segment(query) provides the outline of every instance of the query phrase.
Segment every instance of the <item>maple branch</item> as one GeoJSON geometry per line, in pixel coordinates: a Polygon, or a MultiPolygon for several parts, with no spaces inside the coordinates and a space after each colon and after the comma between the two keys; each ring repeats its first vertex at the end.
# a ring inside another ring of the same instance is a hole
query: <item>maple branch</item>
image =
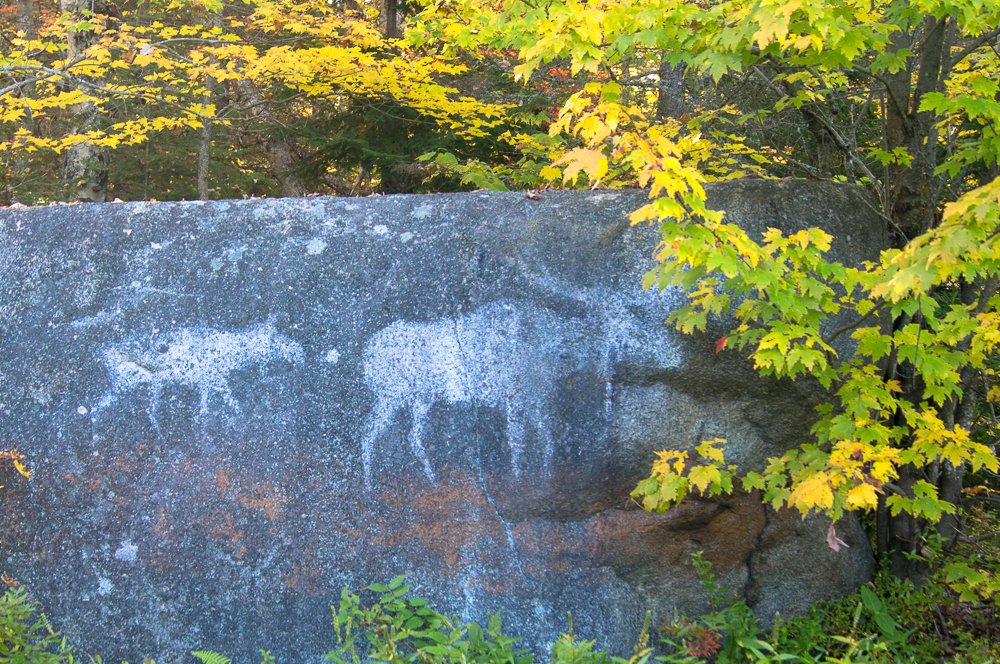
{"type": "Polygon", "coordinates": [[[148,42],[148,46],[158,46],[169,43],[178,42],[198,41],[208,43],[216,43],[234,45],[247,45],[246,40],[230,40],[195,37],[176,37],[154,42],[148,42]]]}
{"type": "Polygon", "coordinates": [[[975,537],[970,537],[963,535],[959,535],[959,540],[963,543],[977,543],[1000,536],[1000,529],[987,534],[975,537]]]}
{"type": "Polygon", "coordinates": [[[785,155],[782,155],[782,159],[791,165],[791,166],[800,168],[805,171],[811,176],[817,179],[819,178],[818,169],[815,167],[785,155]]]}
{"type": "Polygon", "coordinates": [[[901,488],[897,485],[891,482],[885,482],[882,486],[887,489],[891,492],[902,497],[907,498],[911,497],[901,488]]]}
{"type": "Polygon", "coordinates": [[[868,96],[858,114],[857,121],[852,123],[852,132],[854,135],[854,144],[856,145],[857,141],[856,138],[857,129],[860,127],[870,105],[874,98],[875,92],[875,87],[870,88],[868,96]]]}
{"type": "Polygon", "coordinates": [[[836,330],[828,337],[823,339],[824,343],[828,344],[832,343],[835,339],[843,333],[857,327],[870,318],[885,306],[886,302],[882,301],[866,314],[856,321],[847,323],[836,330]]]}
{"type": "MultiPolygon", "coordinates": [[[[23,86],[33,84],[48,77],[49,76],[36,76],[10,85],[4,88],[0,89],[0,97],[23,86]]],[[[0,68],[0,71],[7,71],[8,68],[0,68]]]]}
{"type": "Polygon", "coordinates": [[[955,57],[950,64],[950,68],[952,68],[970,54],[983,44],[987,42],[1000,34],[1000,25],[998,27],[989,32],[982,35],[957,55],[955,57]]]}
{"type": "MultiPolygon", "coordinates": [[[[38,76],[33,79],[34,83],[54,76],[73,81],[77,85],[88,88],[94,91],[104,92],[113,97],[118,96],[157,102],[170,106],[187,114],[202,119],[216,119],[212,116],[208,116],[189,109],[181,105],[160,97],[141,92],[133,92],[125,88],[111,88],[95,83],[80,75],[70,73],[69,71],[42,66],[19,65],[15,67],[2,67],[0,71],[38,71],[45,72],[46,76],[38,76]]],[[[0,95],[28,82],[24,81],[0,90],[0,95]]],[[[81,59],[67,65],[67,70],[85,61],[81,59]]]]}
{"type": "Polygon", "coordinates": [[[974,502],[978,501],[995,503],[1000,505],[1000,497],[986,496],[971,496],[962,499],[963,503],[969,501],[974,502]]]}

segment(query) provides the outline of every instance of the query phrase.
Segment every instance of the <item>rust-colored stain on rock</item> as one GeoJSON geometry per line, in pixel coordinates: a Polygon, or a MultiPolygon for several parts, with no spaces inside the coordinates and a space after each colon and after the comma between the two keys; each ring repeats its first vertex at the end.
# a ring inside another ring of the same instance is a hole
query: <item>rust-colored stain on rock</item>
{"type": "Polygon", "coordinates": [[[244,472],[236,471],[223,465],[217,467],[213,484],[219,495],[235,500],[240,505],[246,508],[259,511],[270,521],[274,522],[280,518],[284,512],[284,506],[287,500],[284,490],[268,480],[256,482],[244,472]]]}
{"type": "Polygon", "coordinates": [[[217,510],[208,515],[204,524],[206,532],[213,540],[227,544],[235,558],[240,559],[248,550],[243,540],[246,529],[240,528],[232,514],[221,510],[217,510]]]}
{"type": "Polygon", "coordinates": [[[397,521],[392,528],[378,530],[378,534],[370,541],[381,545],[411,547],[416,546],[444,562],[447,567],[446,575],[461,572],[459,565],[468,555],[469,548],[485,540],[498,540],[503,538],[502,526],[486,494],[471,475],[461,471],[446,473],[435,487],[418,481],[382,493],[380,502],[397,521]]]}
{"type": "Polygon", "coordinates": [[[547,569],[566,571],[583,567],[609,567],[623,574],[634,568],[650,566],[649,551],[658,551],[656,560],[665,568],[685,568],[692,552],[703,550],[707,559],[720,566],[743,565],[765,523],[764,512],[759,502],[744,494],[738,494],[723,502],[689,501],[660,515],[647,513],[639,509],[609,509],[581,522],[553,523],[535,520],[515,525],[513,529],[521,549],[530,554],[532,573],[541,573],[547,569]]]}

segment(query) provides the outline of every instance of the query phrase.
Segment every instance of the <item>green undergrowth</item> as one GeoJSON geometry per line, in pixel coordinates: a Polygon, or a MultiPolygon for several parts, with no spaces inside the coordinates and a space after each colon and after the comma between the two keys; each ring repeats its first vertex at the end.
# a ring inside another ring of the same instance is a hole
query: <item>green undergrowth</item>
{"type": "MultiPolygon", "coordinates": [[[[677,611],[659,625],[651,624],[649,613],[631,656],[615,657],[574,633],[571,614],[567,615],[567,630],[551,646],[547,657],[537,658],[518,645],[519,639],[504,632],[500,614],[490,615],[485,625],[461,621],[435,610],[426,600],[409,596],[410,587],[401,575],[386,585],[375,584],[366,588],[378,598],[366,605],[346,588],[332,614],[337,646],[325,656],[331,664],[361,664],[372,661],[399,664],[628,664],[772,663],[789,662],[836,664],[915,662],[954,662],[958,664],[1000,664],[1000,640],[997,636],[998,622],[994,602],[965,603],[944,584],[930,584],[919,592],[883,574],[848,597],[818,604],[807,615],[786,620],[776,614],[773,627],[764,630],[744,601],[719,585],[708,561],[696,554],[692,557],[709,600],[709,612],[692,618],[677,611]]],[[[40,613],[23,588],[12,588],[0,597],[0,664],[74,664],[74,651],[40,613]]],[[[193,661],[203,664],[230,664],[229,657],[209,651],[195,651],[193,661]]],[[[261,664],[275,664],[274,656],[261,650],[261,664]]],[[[76,657],[99,664],[100,658],[76,657]]]]}
{"type": "Polygon", "coordinates": [[[72,648],[65,639],[53,630],[43,613],[36,615],[36,605],[28,597],[26,590],[22,587],[14,587],[7,590],[0,598],[0,663],[5,664],[72,664],[74,660],[72,648]]]}
{"type": "MultiPolygon", "coordinates": [[[[775,615],[773,627],[764,631],[745,601],[719,585],[709,563],[696,553],[692,558],[709,599],[709,612],[693,618],[677,612],[658,626],[650,627],[649,616],[630,658],[615,657],[595,647],[595,641],[578,638],[573,631],[571,614],[568,618],[568,630],[553,645],[545,662],[552,664],[644,664],[654,662],[697,664],[702,662],[763,664],[780,662],[833,663],[955,662],[961,664],[1000,664],[1000,643],[993,633],[977,633],[960,618],[963,612],[990,613],[992,604],[964,604],[944,586],[930,586],[919,592],[883,574],[848,597],[816,605],[808,615],[787,620],[775,615]]],[[[500,616],[490,616],[486,630],[473,623],[460,623],[433,610],[424,600],[406,598],[409,588],[399,576],[388,586],[369,586],[382,596],[369,607],[361,606],[358,597],[345,590],[334,618],[340,646],[326,657],[337,664],[359,664],[366,660],[408,664],[424,662],[534,664],[535,660],[527,651],[516,649],[516,640],[502,633],[500,616]]]]}

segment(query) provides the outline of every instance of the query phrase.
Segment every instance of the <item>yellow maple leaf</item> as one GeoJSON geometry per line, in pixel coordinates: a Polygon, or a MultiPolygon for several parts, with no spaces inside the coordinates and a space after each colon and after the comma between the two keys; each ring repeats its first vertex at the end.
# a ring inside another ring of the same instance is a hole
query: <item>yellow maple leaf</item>
{"type": "Polygon", "coordinates": [[[833,506],[833,493],[830,486],[830,477],[828,473],[820,472],[800,482],[789,497],[789,503],[795,506],[804,514],[809,510],[815,507],[827,509],[833,506]]]}
{"type": "Polygon", "coordinates": [[[723,451],[715,446],[727,443],[725,439],[717,438],[716,439],[704,441],[696,448],[699,453],[703,457],[719,464],[724,464],[724,455],[723,451]]]}
{"type": "Polygon", "coordinates": [[[688,457],[688,453],[670,450],[657,452],[658,459],[654,462],[653,469],[653,474],[662,476],[682,473],[684,468],[685,463],[688,457]],[[669,467],[672,463],[674,468],[669,467]]]}
{"type": "Polygon", "coordinates": [[[587,174],[591,182],[599,181],[607,172],[608,168],[607,158],[602,151],[597,149],[575,148],[553,163],[553,166],[568,164],[563,173],[563,182],[572,180],[582,171],[587,174]]]}
{"type": "Polygon", "coordinates": [[[846,504],[849,509],[865,509],[863,510],[874,509],[877,505],[878,498],[876,490],[871,484],[861,483],[850,490],[846,499],[846,504]]]}
{"type": "Polygon", "coordinates": [[[895,466],[889,461],[880,460],[873,463],[871,475],[880,481],[889,481],[897,477],[895,466]]]}
{"type": "Polygon", "coordinates": [[[719,469],[714,466],[695,466],[689,473],[688,478],[691,484],[704,494],[712,483],[721,482],[721,475],[719,469]]]}

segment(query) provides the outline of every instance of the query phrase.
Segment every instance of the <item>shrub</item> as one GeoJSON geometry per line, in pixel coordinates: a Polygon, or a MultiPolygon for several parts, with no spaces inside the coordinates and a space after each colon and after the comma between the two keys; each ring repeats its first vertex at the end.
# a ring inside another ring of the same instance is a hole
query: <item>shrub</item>
{"type": "Polygon", "coordinates": [[[6,591],[0,599],[0,664],[74,664],[72,649],[62,637],[51,628],[43,613],[32,622],[37,603],[30,600],[25,589],[21,587],[15,587],[6,591]]]}

